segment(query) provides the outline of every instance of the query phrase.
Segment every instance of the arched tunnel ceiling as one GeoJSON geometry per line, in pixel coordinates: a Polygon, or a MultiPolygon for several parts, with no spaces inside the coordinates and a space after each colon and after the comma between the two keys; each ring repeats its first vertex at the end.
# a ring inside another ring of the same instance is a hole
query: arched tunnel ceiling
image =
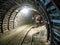
{"type": "MultiPolygon", "coordinates": [[[[24,0],[16,0],[14,1],[14,0],[6,0],[5,2],[4,0],[0,1],[1,2],[1,5],[0,5],[0,14],[1,16],[0,16],[0,25],[2,26],[0,27],[1,32],[3,32],[3,30],[9,30],[9,27],[13,27],[8,25],[11,25],[9,21],[10,21],[10,19],[13,12],[15,13],[14,10],[16,10],[17,8],[20,8],[21,5],[25,6],[24,5],[27,5],[27,6],[31,4],[34,7],[34,5],[35,5],[35,7],[37,10],[38,8],[36,8],[38,6],[35,4],[35,1],[34,2],[30,0],[26,0],[25,2],[24,0]],[[25,4],[25,3],[27,3],[25,4]],[[29,3],[31,3],[29,4],[29,3]],[[24,1],[24,2],[23,1],[24,1]]],[[[13,21],[11,21],[11,24],[13,21]]],[[[12,17],[13,18],[14,16],[12,17]]],[[[11,20],[13,20],[11,19],[11,20]]]]}
{"type": "MultiPolygon", "coordinates": [[[[51,44],[53,44],[54,43],[55,45],[58,45],[60,43],[59,39],[60,40],[59,36],[60,37],[60,11],[58,8],[55,4],[53,0],[0,0],[0,31],[3,32],[3,30],[7,29],[8,31],[13,26],[12,24],[13,24],[14,21],[15,20],[11,21],[12,18],[11,17],[13,17],[13,20],[17,13],[19,13],[15,11],[22,3],[28,3],[29,2],[31,5],[35,6],[37,10],[39,10],[40,11],[40,9],[42,9],[43,13],[45,15],[45,17],[47,17],[47,21],[50,22],[50,25],[49,26],[50,26],[50,29],[49,30],[51,30],[51,32],[53,32],[51,33],[52,34],[51,36],[51,39],[53,37],[53,40],[51,40],[51,44]],[[12,13],[15,13],[15,15],[14,16],[12,16],[12,13]],[[57,42],[56,44],[55,42],[57,42]],[[9,10],[9,9],[11,9],[9,10]],[[9,25],[11,25],[9,26],[9,25]],[[10,26],[12,26],[10,27],[10,26]],[[56,41],[54,42],[54,41],[56,41]],[[14,7],[15,6],[15,7],[14,7]],[[9,22],[10,21],[10,22],[9,22]],[[11,22],[11,23],[10,22],[11,22]],[[52,33],[53,33],[53,34],[52,33]],[[58,42],[57,41],[58,41],[58,42]]],[[[13,28],[14,28],[14,27],[13,28]]]]}

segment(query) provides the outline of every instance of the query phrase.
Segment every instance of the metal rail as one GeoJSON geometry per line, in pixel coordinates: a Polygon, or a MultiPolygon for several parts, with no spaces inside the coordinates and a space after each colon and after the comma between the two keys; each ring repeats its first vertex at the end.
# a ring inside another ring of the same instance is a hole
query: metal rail
{"type": "Polygon", "coordinates": [[[22,45],[29,32],[31,31],[32,27],[27,31],[27,32],[22,41],[21,44],[22,45]]]}

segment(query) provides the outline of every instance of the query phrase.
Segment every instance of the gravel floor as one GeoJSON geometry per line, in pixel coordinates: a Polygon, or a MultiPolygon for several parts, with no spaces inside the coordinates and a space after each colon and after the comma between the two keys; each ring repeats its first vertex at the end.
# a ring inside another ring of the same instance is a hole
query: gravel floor
{"type": "Polygon", "coordinates": [[[26,34],[27,32],[32,26],[30,25],[26,25],[22,26],[16,29],[6,32],[2,34],[0,32],[0,45],[21,45],[21,43],[24,37],[25,37],[24,41],[23,41],[22,45],[48,45],[50,44],[46,42],[46,36],[47,38],[46,31],[47,33],[45,26],[44,25],[42,26],[37,27],[33,26],[34,28],[33,28],[29,31],[27,35],[26,34]],[[26,37],[24,36],[26,35],[26,37]]]}

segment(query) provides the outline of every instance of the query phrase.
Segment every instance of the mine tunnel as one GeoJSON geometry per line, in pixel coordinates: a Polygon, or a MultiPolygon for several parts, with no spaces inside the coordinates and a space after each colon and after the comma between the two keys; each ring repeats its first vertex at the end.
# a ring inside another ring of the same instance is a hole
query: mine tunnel
{"type": "Polygon", "coordinates": [[[60,1],[58,0],[0,0],[0,45],[60,45],[60,1]]]}

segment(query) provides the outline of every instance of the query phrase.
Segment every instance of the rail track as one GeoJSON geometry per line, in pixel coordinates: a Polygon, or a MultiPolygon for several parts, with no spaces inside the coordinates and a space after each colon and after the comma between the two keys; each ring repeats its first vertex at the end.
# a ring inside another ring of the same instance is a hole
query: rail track
{"type": "Polygon", "coordinates": [[[17,29],[17,31],[16,30],[12,31],[5,35],[5,32],[4,35],[1,36],[1,38],[0,38],[0,45],[17,45],[18,42],[20,42],[21,43],[25,35],[28,35],[26,34],[29,31],[29,28],[31,28],[31,25],[30,26],[28,25],[24,27],[22,27],[20,29],[17,29]],[[22,29],[21,29],[22,28],[22,29]],[[21,30],[21,31],[20,31],[21,30]]]}

